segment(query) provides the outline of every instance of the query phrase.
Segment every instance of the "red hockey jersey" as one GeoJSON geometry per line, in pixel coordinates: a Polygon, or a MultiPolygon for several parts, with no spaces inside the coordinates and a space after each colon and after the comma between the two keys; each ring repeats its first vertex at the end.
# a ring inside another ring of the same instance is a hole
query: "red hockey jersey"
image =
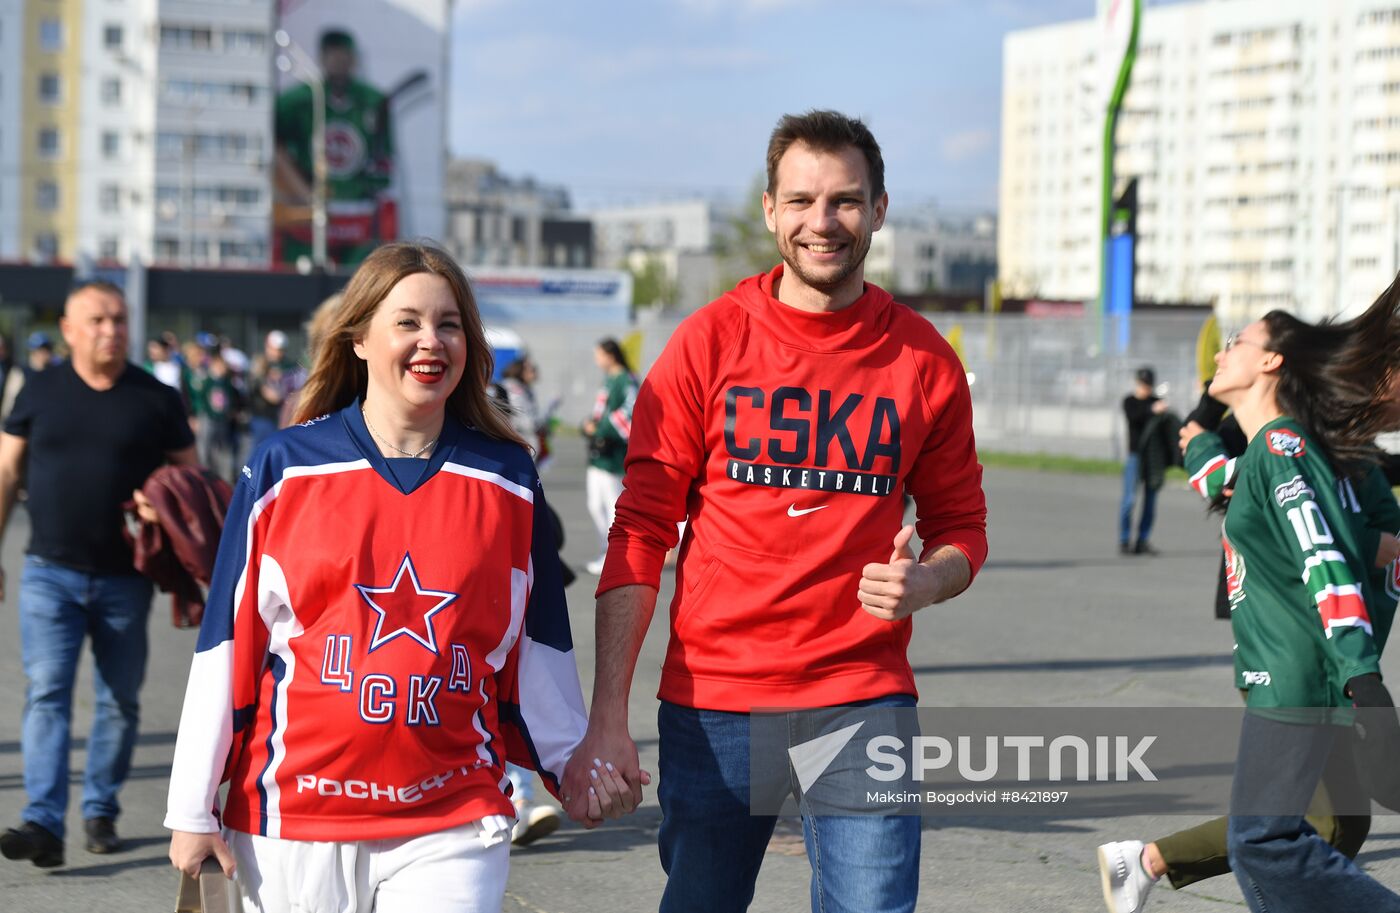
{"type": "Polygon", "coordinates": [[[660,687],[660,698],[691,707],[746,712],[755,707],[811,707],[917,691],[906,655],[912,621],[884,622],[863,611],[856,593],[864,564],[888,561],[904,512],[902,494],[913,496],[925,553],[947,544],[962,550],[975,574],[987,555],[985,502],[974,444],[970,395],[957,355],[928,321],[871,284],[853,305],[832,313],[811,313],[784,305],[771,295],[779,268],[751,278],[683,322],[648,375],[637,399],[624,483],[598,593],[626,584],[658,585],[664,552],[677,541],[676,523],[689,517],[670,614],[671,634],[660,687]]]}
{"type": "Polygon", "coordinates": [[[489,438],[449,418],[420,482],[404,491],[374,445],[357,405],[276,435],[245,466],[229,512],[188,686],[175,754],[166,827],[197,833],[217,830],[214,808],[220,780],[230,781],[222,822],[239,831],[298,840],[365,840],[425,834],[496,814],[513,815],[505,760],[538,769],[551,791],[586,726],[555,545],[534,466],[523,448],[489,438]]]}

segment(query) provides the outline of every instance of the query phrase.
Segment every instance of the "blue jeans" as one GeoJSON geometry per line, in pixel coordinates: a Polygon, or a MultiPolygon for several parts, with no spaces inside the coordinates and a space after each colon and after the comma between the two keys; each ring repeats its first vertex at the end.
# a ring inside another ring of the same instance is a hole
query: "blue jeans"
{"type": "Polygon", "coordinates": [[[1321,910],[1366,911],[1370,913],[1400,913],[1400,898],[1363,872],[1352,860],[1320,838],[1303,817],[1336,740],[1336,727],[1303,725],[1273,721],[1246,712],[1241,732],[1239,756],[1234,776],[1227,843],[1229,860],[1250,909],[1256,913],[1314,913],[1321,910]],[[1266,811],[1271,814],[1237,814],[1239,810],[1266,811]]]}
{"type": "MultiPolygon", "coordinates": [[[[750,810],[750,726],[747,714],[692,709],[662,701],[658,716],[660,747],[658,796],[663,814],[659,838],[660,861],[668,877],[660,908],[661,913],[720,913],[746,910],[752,900],[758,872],[778,818],[753,815],[750,810]]],[[[913,910],[917,899],[921,825],[918,816],[820,816],[803,813],[803,835],[813,872],[810,886],[812,910],[824,913],[889,913],[913,910]]],[[[901,695],[860,703],[881,706],[914,706],[914,698],[901,695]]]]}
{"type": "Polygon", "coordinates": [[[1133,514],[1138,490],[1141,486],[1143,493],[1143,507],[1138,527],[1137,541],[1144,542],[1149,541],[1155,517],[1155,507],[1158,491],[1142,485],[1140,456],[1135,452],[1128,455],[1124,466],[1122,499],[1120,505],[1120,543],[1129,544],[1133,514]]]}
{"type": "Polygon", "coordinates": [[[117,794],[128,774],[139,722],[139,695],[147,661],[147,622],[152,596],[152,583],[144,576],[91,574],[27,556],[18,595],[22,659],[28,683],[21,730],[25,787],[29,802],[21,817],[62,837],[68,800],[70,735],[74,681],[85,635],[91,638],[94,661],[95,713],[88,741],[82,805],[84,819],[119,816],[117,794]]]}

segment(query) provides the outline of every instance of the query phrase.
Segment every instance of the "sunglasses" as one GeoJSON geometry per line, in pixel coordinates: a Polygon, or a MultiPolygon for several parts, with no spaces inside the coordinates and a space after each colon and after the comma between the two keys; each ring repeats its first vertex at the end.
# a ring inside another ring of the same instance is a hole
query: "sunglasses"
{"type": "Polygon", "coordinates": [[[1265,345],[1244,338],[1237,332],[1227,337],[1224,341],[1221,352],[1228,352],[1238,345],[1250,345],[1255,346],[1264,351],[1269,351],[1265,345]]]}

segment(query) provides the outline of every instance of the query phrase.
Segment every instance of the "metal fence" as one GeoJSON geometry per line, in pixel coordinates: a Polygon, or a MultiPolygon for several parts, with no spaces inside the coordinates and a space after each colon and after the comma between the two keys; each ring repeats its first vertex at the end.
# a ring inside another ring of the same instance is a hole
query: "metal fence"
{"type": "Polygon", "coordinates": [[[1120,402],[1132,391],[1136,369],[1149,365],[1156,373],[1158,395],[1167,399],[1172,409],[1183,416],[1195,406],[1200,394],[1195,345],[1204,319],[1193,314],[1154,314],[1133,316],[1125,323],[1081,317],[1043,317],[933,314],[934,325],[958,346],[971,377],[975,426],[980,450],[1025,453],[1040,452],[1102,459],[1123,459],[1127,436],[1120,402]]]}
{"type": "MultiPolygon", "coordinates": [[[[1016,315],[931,315],[940,332],[955,341],[973,378],[974,423],[980,449],[987,451],[1034,452],[1121,460],[1125,446],[1121,399],[1131,391],[1135,369],[1148,364],[1156,370],[1159,391],[1181,415],[1193,408],[1199,393],[1194,352],[1202,318],[1194,315],[1149,315],[1133,317],[1121,351],[1117,344],[1119,325],[1110,321],[1102,333],[1098,322],[1087,318],[1029,318],[1016,315]]],[[[664,316],[632,326],[588,323],[513,325],[542,371],[536,395],[543,406],[558,400],[558,416],[565,425],[574,426],[587,416],[602,376],[592,360],[593,344],[604,336],[624,337],[634,330],[642,334],[642,373],[657,358],[679,321],[664,316]]]]}

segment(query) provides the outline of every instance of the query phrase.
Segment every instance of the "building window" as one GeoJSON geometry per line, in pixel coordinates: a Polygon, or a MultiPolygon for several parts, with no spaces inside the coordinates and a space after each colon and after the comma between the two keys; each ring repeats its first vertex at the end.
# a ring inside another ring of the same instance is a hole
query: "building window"
{"type": "Polygon", "coordinates": [[[36,184],[35,191],[35,205],[38,210],[48,212],[56,210],[59,204],[59,187],[54,181],[41,181],[36,184]]]}
{"type": "Polygon", "coordinates": [[[62,50],[64,41],[63,25],[61,21],[56,19],[41,19],[39,25],[39,39],[41,49],[46,52],[56,52],[62,50]]]}
{"type": "Polygon", "coordinates": [[[52,105],[60,103],[62,99],[62,84],[59,74],[53,73],[44,73],[39,76],[38,93],[40,101],[45,104],[52,105]]]}
{"type": "Polygon", "coordinates": [[[99,209],[105,213],[115,213],[120,211],[120,190],[117,184],[103,184],[99,192],[99,209]]]}
{"type": "Polygon", "coordinates": [[[110,160],[115,159],[119,156],[120,150],[120,139],[119,134],[115,131],[103,131],[101,138],[101,147],[103,158],[110,160]]]}
{"type": "Polygon", "coordinates": [[[98,256],[100,260],[107,261],[114,261],[119,259],[120,253],[119,238],[108,236],[101,239],[99,243],[99,251],[98,256]]]}
{"type": "Polygon", "coordinates": [[[156,240],[155,257],[157,261],[169,262],[177,259],[179,255],[179,244],[177,240],[169,238],[159,238],[156,240]]]}
{"type": "Polygon", "coordinates": [[[166,49],[187,50],[208,50],[212,49],[213,31],[208,28],[194,28],[171,26],[162,26],[160,36],[161,47],[166,49]]]}
{"type": "Polygon", "coordinates": [[[101,99],[104,104],[120,104],[122,95],[122,84],[120,78],[114,77],[110,77],[103,80],[101,87],[101,99]]]}
{"type": "Polygon", "coordinates": [[[266,42],[264,32],[230,30],[223,33],[223,47],[226,52],[246,54],[250,55],[261,54],[264,50],[266,42]]]}
{"type": "Polygon", "coordinates": [[[120,50],[122,46],[124,37],[122,25],[116,24],[107,24],[104,28],[103,39],[105,47],[110,50],[120,50]]]}
{"type": "Polygon", "coordinates": [[[57,128],[41,128],[38,133],[38,153],[41,158],[57,158],[61,153],[61,137],[57,128]]]}
{"type": "Polygon", "coordinates": [[[52,233],[42,233],[35,236],[33,245],[36,258],[43,260],[55,260],[58,255],[58,240],[56,235],[52,233]]]}

